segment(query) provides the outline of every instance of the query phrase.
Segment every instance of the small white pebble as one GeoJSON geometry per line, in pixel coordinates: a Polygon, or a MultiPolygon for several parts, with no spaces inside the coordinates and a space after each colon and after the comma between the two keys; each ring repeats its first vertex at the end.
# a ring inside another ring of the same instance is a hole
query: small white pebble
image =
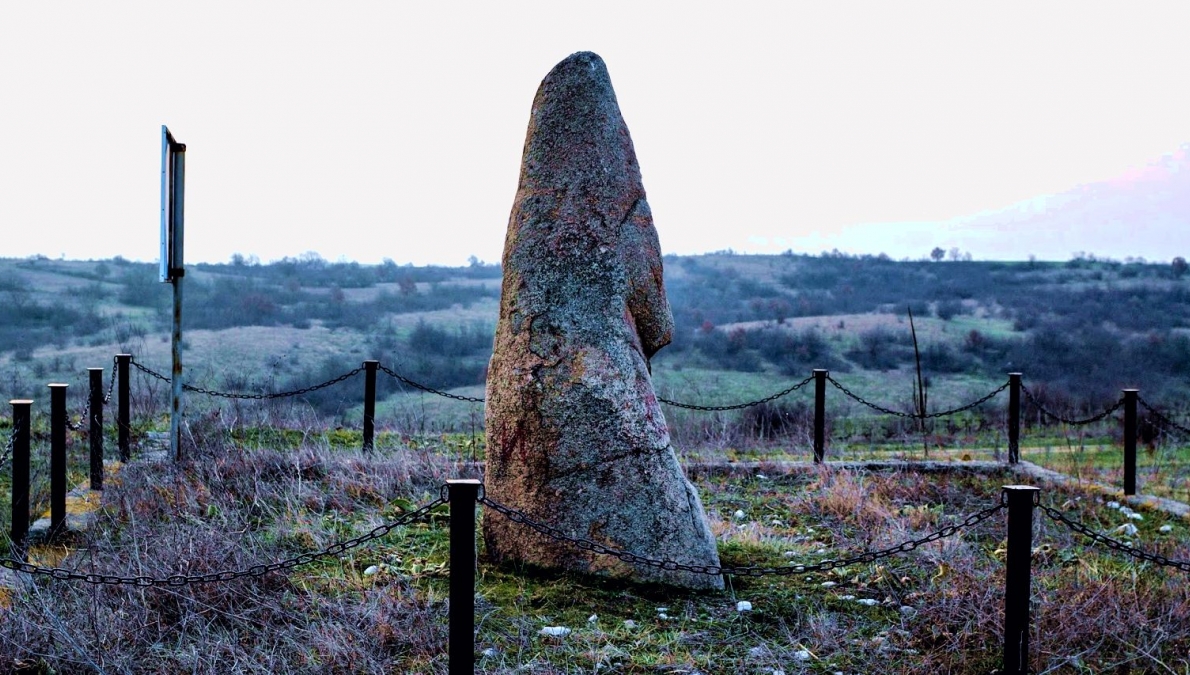
{"type": "Polygon", "coordinates": [[[759,479],[763,480],[768,478],[767,475],[758,473],[757,475],[756,473],[756,478],[759,479]]]}
{"type": "Polygon", "coordinates": [[[774,669],[771,675],[785,675],[785,671],[784,671],[780,669],[774,669]]]}
{"type": "Polygon", "coordinates": [[[792,656],[794,660],[799,661],[809,661],[812,657],[811,653],[807,650],[804,649],[793,652],[792,656]]]}
{"type": "Polygon", "coordinates": [[[822,548],[820,548],[816,550],[816,554],[824,554],[826,553],[826,549],[822,548]]]}
{"type": "Polygon", "coordinates": [[[1159,532],[1164,533],[1168,533],[1172,531],[1173,529],[1172,525],[1167,524],[1165,525],[1164,525],[1159,528],[1159,532]]]}
{"type": "Polygon", "coordinates": [[[1144,520],[1144,515],[1134,512],[1131,513],[1127,514],[1128,518],[1133,520],[1142,521],[1144,520]]]}
{"type": "Polygon", "coordinates": [[[656,610],[659,613],[663,613],[668,611],[668,607],[657,607],[656,610]]]}
{"type": "Polygon", "coordinates": [[[559,626],[548,626],[542,628],[539,632],[541,635],[553,637],[564,637],[572,632],[570,628],[559,626]]]}
{"type": "Polygon", "coordinates": [[[848,601],[855,600],[857,596],[851,595],[844,595],[839,597],[840,600],[848,601]]]}
{"type": "Polygon", "coordinates": [[[595,623],[598,621],[598,617],[596,614],[592,614],[587,618],[588,623],[595,623]]]}
{"type": "Polygon", "coordinates": [[[1114,501],[1110,501],[1105,505],[1110,509],[1120,509],[1122,505],[1118,502],[1114,501]]]}
{"type": "Polygon", "coordinates": [[[880,603],[878,600],[867,598],[859,599],[855,602],[867,606],[874,606],[880,603]]]}
{"type": "Polygon", "coordinates": [[[826,581],[821,583],[821,586],[825,588],[829,588],[833,587],[837,585],[837,582],[831,581],[826,581]]]}
{"type": "Polygon", "coordinates": [[[747,612],[752,611],[753,607],[751,602],[747,601],[739,601],[736,606],[737,612],[747,612]]]}
{"type": "Polygon", "coordinates": [[[749,648],[749,656],[754,659],[759,659],[764,657],[768,655],[768,651],[764,646],[760,646],[749,648]]]}
{"type": "Polygon", "coordinates": [[[636,622],[630,619],[623,622],[623,626],[628,629],[636,629],[636,622]]]}
{"type": "Polygon", "coordinates": [[[366,568],[363,573],[366,576],[373,576],[379,572],[379,566],[373,565],[366,568]]]}
{"type": "Polygon", "coordinates": [[[913,606],[904,605],[899,608],[899,612],[904,615],[909,616],[916,614],[917,610],[913,606]]]}
{"type": "Polygon", "coordinates": [[[670,618],[668,614],[664,612],[662,612],[658,614],[658,618],[663,620],[667,620],[670,618]]]}
{"type": "Polygon", "coordinates": [[[742,510],[736,510],[734,514],[734,516],[737,520],[741,520],[745,518],[746,518],[746,513],[742,510]]]}
{"type": "Polygon", "coordinates": [[[787,558],[796,557],[797,553],[794,551],[785,551],[781,554],[787,558]]]}
{"type": "Polygon", "coordinates": [[[490,658],[496,656],[498,652],[495,648],[491,647],[485,649],[481,652],[481,656],[485,658],[490,658]]]}
{"type": "Polygon", "coordinates": [[[1115,532],[1122,534],[1126,536],[1135,536],[1138,531],[1135,525],[1132,525],[1130,522],[1115,528],[1115,532]]]}

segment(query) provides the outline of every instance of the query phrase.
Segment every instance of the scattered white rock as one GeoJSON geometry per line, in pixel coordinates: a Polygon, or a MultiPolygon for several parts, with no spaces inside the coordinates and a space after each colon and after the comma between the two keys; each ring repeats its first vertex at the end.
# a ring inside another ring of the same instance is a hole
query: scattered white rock
{"type": "Polygon", "coordinates": [[[481,653],[481,657],[490,658],[496,656],[498,652],[494,647],[490,647],[485,649],[481,653]]]}
{"type": "Polygon", "coordinates": [[[1136,526],[1129,523],[1127,523],[1115,528],[1114,532],[1122,534],[1126,536],[1134,536],[1137,534],[1138,530],[1136,526]]]}
{"type": "Polygon", "coordinates": [[[1133,520],[1142,521],[1144,520],[1144,515],[1134,512],[1132,512],[1126,515],[1128,518],[1133,520]]]}
{"type": "Polygon", "coordinates": [[[564,637],[568,635],[573,631],[570,628],[561,626],[548,626],[542,628],[539,632],[539,634],[551,637],[564,637]]]}
{"type": "Polygon", "coordinates": [[[820,548],[816,550],[816,554],[824,554],[826,553],[826,549],[824,548],[820,548]]]}
{"type": "Polygon", "coordinates": [[[844,595],[839,597],[840,600],[847,601],[855,600],[857,596],[851,595],[844,595]]]}
{"type": "Polygon", "coordinates": [[[799,661],[807,661],[812,658],[812,654],[807,650],[803,650],[805,649],[793,652],[792,656],[794,660],[799,661]]]}
{"type": "Polygon", "coordinates": [[[666,620],[670,619],[669,615],[664,612],[662,612],[658,614],[658,618],[662,620],[666,620]]]}
{"type": "Polygon", "coordinates": [[[371,565],[364,570],[363,574],[366,576],[372,576],[377,574],[381,569],[376,565],[371,565]]]}
{"type": "Polygon", "coordinates": [[[1110,509],[1115,509],[1117,510],[1121,508],[1121,503],[1114,501],[1110,501],[1105,505],[1110,509]]]}
{"type": "Polygon", "coordinates": [[[771,675],[785,675],[785,671],[784,671],[780,669],[774,669],[771,675]]]}
{"type": "Polygon", "coordinates": [[[829,588],[833,587],[837,585],[837,582],[831,581],[826,581],[821,583],[821,586],[825,588],[829,588]]]}
{"type": "Polygon", "coordinates": [[[1159,528],[1159,532],[1164,533],[1168,533],[1172,531],[1173,529],[1172,525],[1167,524],[1165,525],[1164,525],[1159,528]]]}
{"type": "Polygon", "coordinates": [[[760,659],[766,657],[769,653],[766,647],[761,646],[757,646],[749,649],[749,656],[754,659],[760,659]]]}
{"type": "Polygon", "coordinates": [[[764,480],[768,478],[765,474],[758,473],[757,475],[756,473],[756,478],[759,479],[764,480]]]}
{"type": "Polygon", "coordinates": [[[669,607],[657,607],[656,610],[659,613],[663,613],[668,612],[669,607]]]}
{"type": "Polygon", "coordinates": [[[737,612],[749,612],[753,610],[752,602],[747,601],[739,601],[736,606],[737,612]]]}
{"type": "Polygon", "coordinates": [[[796,557],[797,553],[794,551],[785,551],[781,554],[787,558],[796,557]]]}
{"type": "Polygon", "coordinates": [[[593,614],[588,617],[587,621],[592,624],[596,623],[598,620],[598,616],[595,614],[593,614]]]}
{"type": "Polygon", "coordinates": [[[636,628],[636,622],[630,619],[624,621],[623,624],[624,627],[631,630],[636,628]]]}
{"type": "Polygon", "coordinates": [[[911,606],[905,605],[899,607],[899,611],[902,615],[909,616],[916,615],[917,609],[911,606]]]}
{"type": "Polygon", "coordinates": [[[737,520],[741,520],[746,518],[746,513],[742,510],[735,510],[734,516],[737,520]]]}
{"type": "Polygon", "coordinates": [[[879,601],[874,599],[868,598],[862,598],[855,601],[858,603],[867,606],[874,606],[879,604],[879,601]]]}

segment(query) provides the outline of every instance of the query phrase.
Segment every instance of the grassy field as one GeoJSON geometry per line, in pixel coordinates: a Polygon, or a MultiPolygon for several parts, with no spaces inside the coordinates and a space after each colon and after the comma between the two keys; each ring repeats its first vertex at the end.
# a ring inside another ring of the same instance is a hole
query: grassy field
{"type": "MultiPolygon", "coordinates": [[[[829,573],[730,579],[725,593],[699,593],[481,562],[476,591],[478,673],[858,673],[986,673],[1000,665],[1004,524],[1001,513],[948,538],[869,564],[855,564],[829,573]]],[[[94,587],[42,578],[20,589],[0,626],[0,669],[23,672],[371,672],[446,673],[447,533],[444,511],[422,524],[402,527],[370,544],[295,569],[254,579],[174,588],[94,587]]],[[[257,439],[230,444],[188,466],[144,462],[128,465],[106,492],[96,524],[64,565],[100,574],[165,576],[233,569],[323,549],[334,541],[357,536],[432,499],[445,478],[461,475],[459,464],[427,449],[387,449],[366,457],[329,439],[257,439]],[[286,450],[251,449],[271,442],[286,450]]],[[[826,468],[793,472],[694,473],[725,564],[779,567],[843,557],[920,537],[997,503],[1001,486],[1019,480],[1008,473],[870,473],[826,468]]],[[[1183,672],[1190,644],[1190,589],[1181,574],[1092,546],[1038,513],[1034,560],[1033,667],[1039,672],[1183,672]]],[[[1076,488],[1046,487],[1041,501],[1102,532],[1176,559],[1190,559],[1187,524],[1152,511],[1137,519],[1076,488]]]]}

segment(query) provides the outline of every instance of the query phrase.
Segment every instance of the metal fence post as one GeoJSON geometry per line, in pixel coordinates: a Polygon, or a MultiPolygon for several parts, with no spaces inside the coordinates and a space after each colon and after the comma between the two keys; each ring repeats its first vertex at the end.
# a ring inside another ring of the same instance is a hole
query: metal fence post
{"type": "Polygon", "coordinates": [[[374,425],[376,390],[376,376],[379,360],[365,360],[363,364],[365,371],[365,386],[363,416],[363,435],[362,448],[363,452],[371,452],[374,447],[374,425]]]}
{"type": "Polygon", "coordinates": [[[88,368],[90,392],[89,399],[89,431],[90,453],[90,490],[103,490],[103,368],[88,368]]]}
{"type": "Polygon", "coordinates": [[[51,517],[48,535],[51,539],[56,536],[64,529],[66,512],[66,430],[67,424],[66,401],[67,384],[53,383],[48,385],[51,395],[51,427],[50,431],[51,449],[50,465],[51,483],[51,517]]]}
{"type": "Polygon", "coordinates": [[[11,538],[13,550],[9,552],[13,558],[22,561],[26,561],[26,540],[29,527],[30,463],[30,421],[32,400],[10,400],[13,411],[13,443],[11,461],[11,538]]]}
{"type": "Polygon", "coordinates": [[[1136,495],[1136,444],[1138,433],[1137,415],[1138,389],[1124,389],[1124,495],[1136,495]]]}
{"type": "Polygon", "coordinates": [[[1020,431],[1021,385],[1022,373],[1009,373],[1008,434],[1008,460],[1010,464],[1020,463],[1019,437],[1020,431]]]}
{"type": "Polygon", "coordinates": [[[813,373],[815,380],[815,405],[814,428],[814,462],[819,463],[823,462],[825,451],[825,392],[826,378],[829,371],[825,369],[814,369],[813,373]]]}
{"type": "Polygon", "coordinates": [[[118,403],[117,411],[118,443],[120,462],[128,462],[130,458],[130,394],[129,367],[132,356],[131,354],[117,354],[118,403]]]}
{"type": "Polygon", "coordinates": [[[1030,613],[1029,609],[1031,570],[1033,508],[1039,496],[1040,489],[1032,486],[1009,485],[1002,488],[1007,501],[1008,512],[1006,564],[1006,586],[1004,610],[1004,672],[1008,675],[1024,675],[1028,674],[1030,613]]]}
{"type": "Polygon", "coordinates": [[[474,611],[476,556],[475,508],[483,482],[472,479],[447,480],[450,509],[449,554],[450,562],[449,607],[448,668],[450,675],[469,675],[474,672],[474,611]]]}

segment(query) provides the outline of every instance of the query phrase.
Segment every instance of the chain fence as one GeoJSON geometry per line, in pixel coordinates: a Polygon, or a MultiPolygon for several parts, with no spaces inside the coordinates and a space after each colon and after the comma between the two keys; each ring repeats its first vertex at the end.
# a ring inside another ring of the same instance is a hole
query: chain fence
{"type": "Polygon", "coordinates": [[[764,398],[739,404],[715,406],[688,404],[682,403],[659,397],[658,402],[679,408],[700,411],[726,411],[742,409],[767,403],[785,396],[799,390],[814,379],[812,375],[788,388],[764,398]]]}
{"type": "Polygon", "coordinates": [[[129,585],[143,587],[176,587],[188,585],[230,581],[246,577],[259,577],[271,572],[291,569],[323,558],[334,557],[363,544],[380,538],[397,528],[424,518],[434,509],[448,502],[446,488],[443,486],[437,499],[388,523],[378,526],[362,536],[337,542],[318,552],[305,553],[283,560],[265,564],[259,564],[240,570],[194,575],[172,575],[168,577],[134,576],[121,576],[79,572],[61,567],[44,567],[12,559],[0,559],[0,566],[20,573],[45,576],[60,580],[77,581],[98,585],[129,585]]]}
{"type": "Polygon", "coordinates": [[[463,396],[453,394],[435,389],[409,379],[381,364],[378,368],[386,374],[404,384],[422,391],[450,399],[467,402],[484,403],[485,398],[463,396]]]}
{"type": "MultiPolygon", "coordinates": [[[[300,389],[290,391],[270,393],[252,393],[222,392],[183,383],[184,390],[209,396],[228,399],[249,400],[272,400],[303,395],[335,385],[353,377],[365,369],[361,366],[328,381],[300,389]]],[[[132,365],[149,376],[167,383],[171,383],[171,378],[154,371],[135,361],[131,361],[132,365]]]]}
{"type": "Polygon", "coordinates": [[[1081,523],[1070,518],[1055,508],[1045,505],[1039,505],[1045,514],[1051,519],[1086,537],[1113,550],[1119,551],[1132,557],[1166,567],[1171,567],[1184,572],[1190,572],[1190,561],[1173,560],[1161,555],[1147,552],[1094,531],[1081,523]]]}
{"type": "Polygon", "coordinates": [[[1190,429],[1173,421],[1138,395],[1138,401],[1158,423],[1169,429],[1175,430],[1183,434],[1187,437],[1190,437],[1190,429]]]}
{"type": "Polygon", "coordinates": [[[865,406],[882,413],[899,417],[911,419],[934,419],[953,415],[973,409],[991,400],[1004,391],[1010,386],[1010,382],[1006,382],[988,394],[968,404],[952,409],[928,414],[918,413],[907,413],[891,409],[869,401],[851,391],[831,376],[827,375],[827,380],[848,397],[865,406]]]}
{"type": "Polygon", "coordinates": [[[1039,401],[1027,387],[1022,382],[1021,389],[1025,393],[1025,398],[1040,411],[1044,414],[1063,423],[1074,426],[1079,426],[1091,424],[1100,421],[1118,411],[1125,403],[1123,396],[1112,406],[1097,415],[1089,418],[1078,420],[1066,418],[1045,408],[1043,404],[1039,401]]]}
{"type": "Polygon", "coordinates": [[[731,566],[696,565],[648,557],[609,547],[587,539],[570,536],[558,529],[535,520],[522,512],[481,495],[478,502],[498,512],[512,522],[525,525],[550,539],[568,544],[579,549],[617,558],[626,563],[646,566],[668,571],[678,571],[715,576],[724,575],[743,577],[779,576],[825,572],[854,564],[870,563],[902,553],[911,551],[924,544],[952,536],[964,529],[972,527],[986,520],[1007,507],[1005,499],[994,505],[968,516],[961,522],[944,527],[921,538],[904,542],[898,545],[875,551],[869,551],[850,557],[826,560],[812,564],[791,564],[785,567],[731,566]]]}

